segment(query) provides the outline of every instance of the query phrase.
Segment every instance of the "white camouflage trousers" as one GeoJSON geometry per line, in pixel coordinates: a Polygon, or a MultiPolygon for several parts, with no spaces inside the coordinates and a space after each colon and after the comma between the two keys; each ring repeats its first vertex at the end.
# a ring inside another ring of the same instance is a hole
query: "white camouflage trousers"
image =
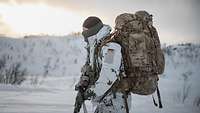
{"type": "MultiPolygon", "coordinates": [[[[126,110],[125,105],[125,101],[123,97],[123,94],[121,93],[117,93],[114,95],[115,94],[110,94],[105,97],[102,101],[102,102],[97,104],[94,113],[127,113],[126,110]]],[[[129,111],[130,113],[131,105],[131,94],[129,94],[127,100],[129,111]]]]}

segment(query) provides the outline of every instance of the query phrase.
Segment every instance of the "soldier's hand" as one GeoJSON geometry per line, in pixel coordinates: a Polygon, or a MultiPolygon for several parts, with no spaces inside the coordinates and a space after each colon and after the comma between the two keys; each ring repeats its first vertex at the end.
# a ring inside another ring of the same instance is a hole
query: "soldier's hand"
{"type": "Polygon", "coordinates": [[[81,76],[80,80],[79,81],[75,86],[75,89],[76,91],[82,89],[86,89],[89,84],[89,77],[87,76],[81,76]]]}

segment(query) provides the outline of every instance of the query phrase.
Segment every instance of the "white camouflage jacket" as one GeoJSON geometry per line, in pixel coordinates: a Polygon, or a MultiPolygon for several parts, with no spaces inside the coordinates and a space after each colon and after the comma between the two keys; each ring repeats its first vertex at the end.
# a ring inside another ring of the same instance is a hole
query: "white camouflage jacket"
{"type": "MultiPolygon", "coordinates": [[[[102,56],[98,58],[98,62],[100,63],[102,67],[101,68],[99,77],[95,84],[91,89],[96,95],[97,97],[101,96],[111,87],[112,83],[116,80],[118,75],[119,75],[121,65],[122,57],[121,51],[121,47],[119,44],[112,42],[108,43],[102,47],[101,52],[102,56]]],[[[105,24],[97,34],[90,37],[88,39],[89,44],[90,48],[90,57],[89,55],[90,62],[91,67],[93,63],[95,45],[103,38],[108,35],[109,35],[111,31],[111,27],[105,24]]]]}

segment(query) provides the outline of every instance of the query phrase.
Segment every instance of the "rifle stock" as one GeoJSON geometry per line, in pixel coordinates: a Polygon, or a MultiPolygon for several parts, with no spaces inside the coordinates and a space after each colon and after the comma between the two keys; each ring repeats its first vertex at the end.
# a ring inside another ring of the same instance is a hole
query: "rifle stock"
{"type": "Polygon", "coordinates": [[[80,88],[77,94],[74,107],[74,113],[79,113],[81,108],[84,103],[85,99],[84,101],[84,92],[82,88],[80,88]]]}

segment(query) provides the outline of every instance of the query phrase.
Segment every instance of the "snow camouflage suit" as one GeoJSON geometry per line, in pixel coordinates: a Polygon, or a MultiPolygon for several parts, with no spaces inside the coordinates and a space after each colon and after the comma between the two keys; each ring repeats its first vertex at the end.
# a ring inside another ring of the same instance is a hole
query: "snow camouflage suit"
{"type": "MultiPolygon", "coordinates": [[[[126,113],[126,111],[124,103],[123,94],[120,92],[111,92],[107,95],[105,97],[100,103],[99,100],[104,93],[109,89],[117,78],[121,70],[122,59],[121,46],[118,44],[114,42],[107,43],[106,45],[101,48],[100,55],[98,55],[96,59],[95,54],[95,50],[97,43],[100,43],[106,36],[110,35],[111,29],[111,27],[107,25],[104,25],[97,34],[89,37],[88,40],[89,44],[88,42],[89,53],[88,60],[90,60],[90,64],[91,68],[94,68],[94,64],[98,62],[99,76],[95,77],[93,81],[90,81],[89,89],[87,90],[91,90],[88,92],[92,92],[96,95],[92,97],[92,101],[94,108],[93,112],[96,113],[126,113]]],[[[83,66],[82,71],[83,71],[87,70],[88,74],[90,77],[91,80],[93,75],[93,78],[94,76],[94,71],[88,72],[88,66],[84,65],[86,66],[83,66]]],[[[127,101],[129,107],[130,109],[131,103],[131,96],[132,95],[128,94],[127,101]]]]}

